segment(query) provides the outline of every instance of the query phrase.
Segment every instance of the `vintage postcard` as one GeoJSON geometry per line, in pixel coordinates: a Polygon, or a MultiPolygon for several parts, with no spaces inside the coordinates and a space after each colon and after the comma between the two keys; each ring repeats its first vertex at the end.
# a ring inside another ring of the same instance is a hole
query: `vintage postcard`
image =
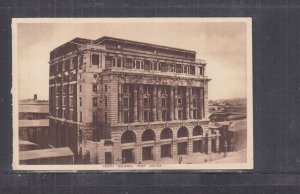
{"type": "Polygon", "coordinates": [[[252,88],[252,18],[87,18],[48,18],[24,19],[12,19],[13,67],[13,170],[73,171],[84,170],[211,170],[253,169],[253,117],[252,88]]]}

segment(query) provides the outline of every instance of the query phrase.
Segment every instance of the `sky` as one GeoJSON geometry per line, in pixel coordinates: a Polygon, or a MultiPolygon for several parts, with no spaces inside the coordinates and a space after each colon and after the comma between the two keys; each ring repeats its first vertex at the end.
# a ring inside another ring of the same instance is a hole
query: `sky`
{"type": "Polygon", "coordinates": [[[46,23],[42,21],[39,23],[18,23],[16,36],[17,58],[16,62],[18,70],[18,87],[19,99],[24,99],[33,98],[33,94],[37,94],[39,99],[48,99],[49,67],[49,53],[55,48],[77,37],[92,39],[97,39],[103,36],[108,36],[166,46],[196,51],[198,59],[203,59],[207,61],[206,74],[212,80],[209,82],[208,95],[208,99],[218,99],[243,98],[247,96],[247,33],[245,22],[223,22],[183,21],[177,20],[145,21],[137,20],[129,22],[121,19],[108,21],[102,20],[91,23],[74,23],[69,22],[63,23],[46,23]]]}

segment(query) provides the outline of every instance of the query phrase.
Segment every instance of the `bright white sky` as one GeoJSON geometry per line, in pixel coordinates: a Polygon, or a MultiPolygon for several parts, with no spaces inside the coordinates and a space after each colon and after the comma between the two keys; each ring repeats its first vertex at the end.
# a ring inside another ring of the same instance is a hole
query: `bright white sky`
{"type": "Polygon", "coordinates": [[[124,22],[113,22],[81,23],[18,23],[17,39],[19,80],[19,99],[33,98],[33,94],[37,94],[39,99],[48,99],[49,65],[48,63],[50,51],[59,46],[76,37],[95,39],[105,36],[109,36],[143,42],[197,51],[197,58],[206,60],[207,64],[207,75],[213,80],[209,82],[209,87],[208,94],[210,99],[241,98],[246,96],[246,47],[246,22],[181,22],[132,22],[128,23],[124,22]]]}

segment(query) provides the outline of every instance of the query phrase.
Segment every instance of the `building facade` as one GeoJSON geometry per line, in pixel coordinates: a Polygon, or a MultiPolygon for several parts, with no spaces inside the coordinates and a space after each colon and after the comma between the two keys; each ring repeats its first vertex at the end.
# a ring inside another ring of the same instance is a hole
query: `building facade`
{"type": "Polygon", "coordinates": [[[126,40],[108,37],[102,37],[96,40],[76,38],[54,49],[50,54],[49,102],[50,118],[49,141],[56,147],[70,147],[76,156],[78,163],[93,163],[108,164],[129,163],[166,162],[170,158],[176,158],[182,155],[189,155],[219,153],[221,135],[218,129],[209,127],[208,110],[208,84],[210,80],[205,75],[206,61],[196,59],[196,53],[192,51],[126,40]]]}

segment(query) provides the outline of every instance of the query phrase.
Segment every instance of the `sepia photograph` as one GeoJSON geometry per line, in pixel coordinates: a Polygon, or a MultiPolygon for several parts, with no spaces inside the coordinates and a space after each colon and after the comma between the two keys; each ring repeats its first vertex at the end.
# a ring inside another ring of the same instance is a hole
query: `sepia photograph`
{"type": "Polygon", "coordinates": [[[16,18],[12,19],[13,64],[13,170],[71,171],[89,170],[210,170],[253,169],[252,39],[252,18],[74,18],[70,19],[62,18],[37,18],[33,19],[16,18]]]}

